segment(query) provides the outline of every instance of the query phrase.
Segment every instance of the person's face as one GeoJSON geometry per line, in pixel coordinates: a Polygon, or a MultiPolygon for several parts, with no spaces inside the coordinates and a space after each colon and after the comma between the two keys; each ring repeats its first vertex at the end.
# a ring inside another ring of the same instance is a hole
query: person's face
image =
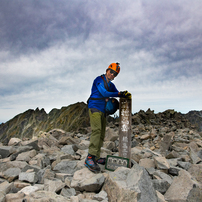
{"type": "Polygon", "coordinates": [[[109,80],[113,80],[117,75],[117,74],[114,70],[108,69],[106,73],[106,75],[109,80]]]}

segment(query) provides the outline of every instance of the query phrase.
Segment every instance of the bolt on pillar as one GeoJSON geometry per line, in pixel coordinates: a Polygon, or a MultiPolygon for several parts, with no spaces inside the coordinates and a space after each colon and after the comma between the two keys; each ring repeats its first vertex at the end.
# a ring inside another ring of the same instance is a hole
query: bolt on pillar
{"type": "Polygon", "coordinates": [[[131,167],[131,107],[132,99],[122,98],[120,98],[119,115],[119,156],[121,157],[128,158],[129,160],[129,167],[131,167]]]}

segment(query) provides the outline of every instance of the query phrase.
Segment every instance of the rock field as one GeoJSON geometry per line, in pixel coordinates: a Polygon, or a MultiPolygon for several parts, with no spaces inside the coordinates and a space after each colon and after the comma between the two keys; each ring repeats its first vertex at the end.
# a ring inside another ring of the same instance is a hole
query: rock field
{"type": "MultiPolygon", "coordinates": [[[[202,202],[202,133],[196,130],[184,120],[179,121],[170,116],[165,119],[161,117],[152,124],[152,116],[149,122],[143,118],[144,113],[140,121],[140,115],[133,115],[132,121],[131,159],[132,164],[131,168],[121,167],[113,171],[106,170],[104,165],[100,165],[101,173],[95,174],[90,171],[83,165],[88,152],[88,148],[91,129],[86,127],[87,134],[83,134],[76,132],[69,132],[59,129],[54,129],[47,132],[41,132],[38,136],[31,139],[23,139],[12,137],[9,141],[7,145],[0,144],[0,202],[59,202],[67,201],[76,202],[91,202],[95,201],[108,202],[196,202],[202,202]]],[[[118,122],[110,122],[107,127],[105,140],[102,150],[102,157],[109,155],[114,155],[118,156],[119,132],[118,122]]]]}

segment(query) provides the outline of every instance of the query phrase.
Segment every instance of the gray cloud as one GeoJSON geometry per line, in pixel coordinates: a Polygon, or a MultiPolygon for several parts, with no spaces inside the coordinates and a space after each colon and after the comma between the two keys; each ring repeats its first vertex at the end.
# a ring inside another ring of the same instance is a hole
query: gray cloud
{"type": "Polygon", "coordinates": [[[31,108],[41,107],[48,111],[54,108],[60,108],[79,101],[86,101],[89,95],[93,79],[104,72],[111,62],[121,62],[121,74],[113,81],[119,90],[128,89],[133,95],[133,112],[143,109],[151,108],[158,112],[171,108],[183,112],[187,112],[193,109],[201,110],[202,71],[201,64],[202,46],[201,1],[197,0],[193,2],[187,0],[163,1],[135,1],[129,0],[95,1],[85,0],[81,1],[65,0],[56,1],[50,0],[40,1],[36,0],[20,1],[10,1],[2,0],[0,4],[0,104],[0,122],[8,120],[17,114],[31,108]]]}

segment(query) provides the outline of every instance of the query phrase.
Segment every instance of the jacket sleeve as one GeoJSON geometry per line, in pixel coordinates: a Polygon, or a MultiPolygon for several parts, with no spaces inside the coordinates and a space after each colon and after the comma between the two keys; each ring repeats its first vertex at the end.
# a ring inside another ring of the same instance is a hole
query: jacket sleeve
{"type": "Polygon", "coordinates": [[[107,88],[105,88],[103,83],[99,83],[97,86],[98,91],[102,94],[103,97],[119,97],[118,92],[118,91],[115,87],[116,91],[114,92],[110,92],[105,89],[107,88]]]}

